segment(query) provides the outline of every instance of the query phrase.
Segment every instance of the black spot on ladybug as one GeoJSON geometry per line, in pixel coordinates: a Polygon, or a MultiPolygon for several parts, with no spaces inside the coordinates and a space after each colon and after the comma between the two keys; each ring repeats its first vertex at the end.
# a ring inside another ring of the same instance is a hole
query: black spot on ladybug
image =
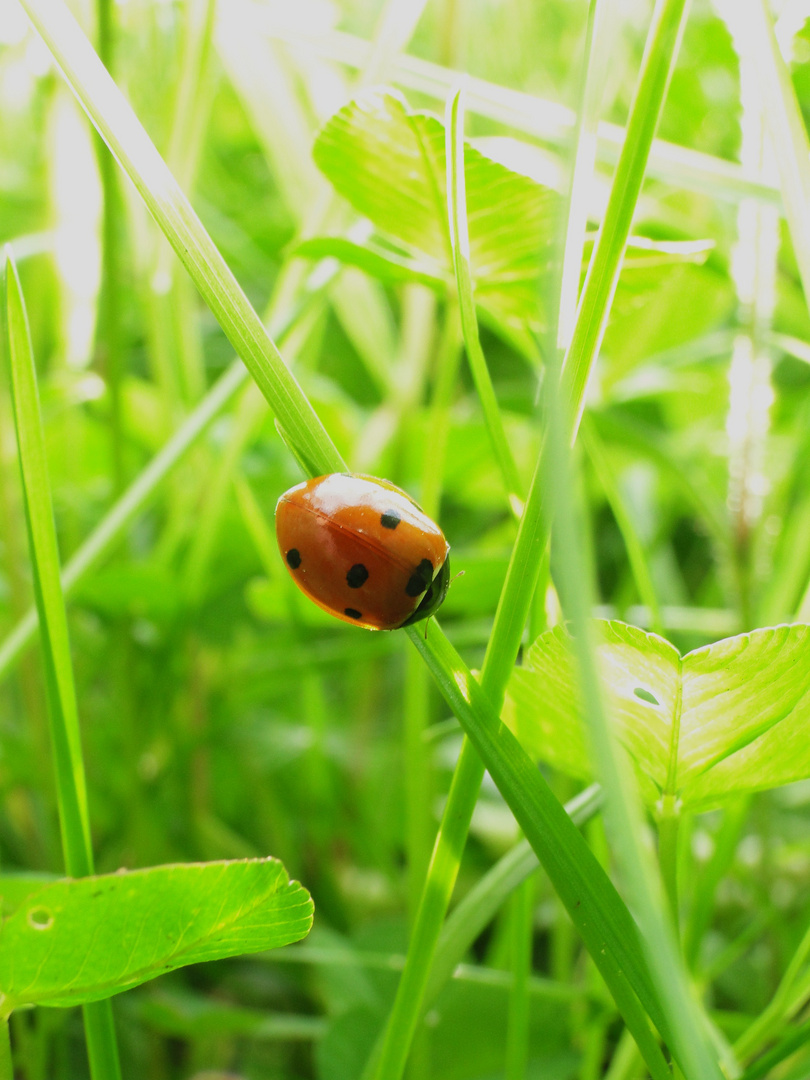
{"type": "Polygon", "coordinates": [[[294,548],[287,551],[286,558],[289,566],[294,570],[300,566],[302,560],[299,550],[294,548]]]}
{"type": "Polygon", "coordinates": [[[400,515],[395,510],[391,510],[381,515],[381,523],[384,528],[395,530],[401,520],[400,515]]]}
{"type": "Polygon", "coordinates": [[[368,569],[362,564],[354,564],[346,574],[346,580],[350,588],[356,589],[361,587],[369,577],[368,569]]]}
{"type": "Polygon", "coordinates": [[[433,575],[433,566],[429,559],[423,559],[411,576],[406,586],[406,594],[411,597],[416,597],[424,593],[431,583],[433,575]]]}
{"type": "Polygon", "coordinates": [[[353,619],[358,620],[362,617],[362,613],[352,608],[347,608],[343,611],[345,615],[353,619]]]}

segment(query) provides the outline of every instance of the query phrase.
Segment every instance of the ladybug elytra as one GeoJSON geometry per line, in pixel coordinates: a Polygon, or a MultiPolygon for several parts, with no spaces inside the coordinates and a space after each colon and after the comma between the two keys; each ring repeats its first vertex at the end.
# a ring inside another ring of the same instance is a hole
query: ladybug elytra
{"type": "Polygon", "coordinates": [[[303,482],[283,494],[276,507],[276,531],[281,554],[295,582],[310,599],[337,618],[373,630],[390,630],[407,626],[433,615],[445,598],[449,581],[449,547],[441,530],[404,491],[386,481],[362,475],[334,473],[303,482]]]}

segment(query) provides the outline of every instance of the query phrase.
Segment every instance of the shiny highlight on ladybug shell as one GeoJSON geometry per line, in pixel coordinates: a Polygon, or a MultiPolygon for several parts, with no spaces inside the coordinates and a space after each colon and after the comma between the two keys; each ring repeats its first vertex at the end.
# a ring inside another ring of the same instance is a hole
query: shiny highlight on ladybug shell
{"type": "Polygon", "coordinates": [[[449,546],[441,530],[404,491],[387,481],[363,475],[338,473],[321,476],[295,486],[281,496],[276,508],[276,529],[280,552],[295,583],[310,599],[337,618],[373,630],[389,630],[404,627],[432,616],[444,600],[449,582],[449,546]]]}

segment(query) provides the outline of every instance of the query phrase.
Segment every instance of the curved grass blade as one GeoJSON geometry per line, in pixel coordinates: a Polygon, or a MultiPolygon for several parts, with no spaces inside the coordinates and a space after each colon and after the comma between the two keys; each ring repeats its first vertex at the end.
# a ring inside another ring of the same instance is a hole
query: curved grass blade
{"type": "MultiPolygon", "coordinates": [[[[458,904],[446,921],[440,937],[425,994],[423,1009],[428,1009],[476,939],[495,916],[509,895],[539,867],[538,858],[528,840],[524,839],[519,842],[490,869],[458,904]]],[[[578,828],[592,818],[600,809],[602,798],[598,785],[593,784],[565,804],[565,811],[578,828]]]]}
{"type": "MultiPolygon", "coordinates": [[[[624,248],[677,49],[679,34],[671,32],[671,19],[662,26],[658,8],[649,33],[646,53],[628,125],[628,137],[615,175],[605,219],[612,227],[601,235],[592,260],[599,270],[587,278],[564,374],[571,408],[564,418],[573,441],[584,404],[585,392],[609,311],[624,248]],[[606,288],[606,276],[613,284],[606,288]]],[[[386,1026],[382,1055],[368,1065],[364,1076],[374,1075],[377,1080],[395,1080],[402,1074],[420,1009],[428,973],[450,899],[485,768],[469,738],[463,744],[444,811],[403,974],[386,1026]]],[[[544,491],[547,466],[545,446],[536,468],[499,602],[482,670],[481,689],[488,701],[500,708],[525,626],[550,532],[544,491]]],[[[646,1022],[636,1014],[632,1022],[645,1047],[644,1055],[652,1071],[661,1066],[647,1035],[646,1022]]],[[[666,8],[669,17],[677,13],[676,29],[684,15],[684,3],[666,8]]],[[[627,1019],[638,1002],[616,1001],[627,1019]]],[[[452,669],[444,672],[450,686],[452,669]]]]}
{"type": "Polygon", "coordinates": [[[278,420],[305,460],[312,462],[319,472],[345,471],[346,466],[261,321],[149,137],[65,5],[44,0],[23,0],[23,7],[53,55],[75,95],[148,207],[228,338],[270,404],[278,420]]]}
{"type": "Polygon", "coordinates": [[[445,700],[449,704],[504,797],[574,922],[636,1041],[654,1078],[669,1076],[669,1070],[647,1020],[649,1016],[670,1046],[673,1042],[641,949],[638,928],[602,867],[534,764],[496,713],[480,685],[444,636],[432,633],[427,640],[408,629],[409,636],[428,665],[445,700]]]}
{"type": "Polygon", "coordinates": [[[447,192],[449,224],[462,330],[471,371],[483,412],[488,433],[502,476],[511,509],[518,518],[523,508],[522,486],[515,461],[508,443],[485,357],[480,342],[473,290],[473,281],[470,260],[470,241],[467,224],[466,185],[465,180],[463,122],[463,92],[460,88],[448,103],[445,122],[446,144],[447,192]]]}
{"type": "MultiPolygon", "coordinates": [[[[5,293],[11,390],[36,601],[42,633],[42,648],[63,852],[68,874],[78,877],[93,874],[93,861],[79,725],[66,613],[61,584],[59,554],[51,501],[37,381],[26,311],[17,271],[10,250],[6,249],[5,293]]],[[[84,1016],[88,1052],[93,1080],[113,1080],[121,1075],[112,1013],[109,1001],[86,1006],[84,1016]]]]}

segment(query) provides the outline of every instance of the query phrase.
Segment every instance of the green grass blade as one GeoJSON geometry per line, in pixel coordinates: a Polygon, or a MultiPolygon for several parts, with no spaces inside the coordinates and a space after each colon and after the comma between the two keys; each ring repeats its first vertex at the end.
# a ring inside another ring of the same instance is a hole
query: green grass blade
{"type": "Polygon", "coordinates": [[[810,1041],[810,1021],[806,1021],[794,1029],[789,1031],[774,1047],[755,1061],[742,1074],[739,1080],[762,1080],[769,1075],[773,1075],[771,1070],[810,1041]]]}
{"type": "Polygon", "coordinates": [[[288,370],[277,348],[182,191],[127,102],[66,7],[43,0],[24,0],[23,7],[58,63],[77,98],[135,186],[240,357],[266,397],[283,429],[313,471],[322,473],[345,470],[345,465],[293,375],[288,370]]]}
{"type": "Polygon", "coordinates": [[[656,6],[641,75],[628,127],[628,136],[584,289],[579,314],[567,360],[570,366],[563,371],[563,395],[573,393],[573,409],[563,416],[557,380],[548,379],[546,413],[549,418],[547,480],[555,510],[555,534],[559,540],[561,581],[565,584],[566,612],[572,623],[583,713],[589,728],[592,761],[605,790],[606,820],[630,901],[641,929],[643,949],[655,989],[653,995],[665,1014],[656,1021],[688,1080],[720,1079],[722,1074],[716,1057],[708,1045],[667,915],[661,885],[642,840],[644,827],[640,800],[605,710],[590,621],[590,573],[572,493],[574,484],[570,461],[570,418],[577,427],[582,412],[580,375],[590,369],[590,359],[598,350],[632,218],[620,193],[624,186],[636,202],[647,157],[685,23],[685,0],[660,0],[656,6]]]}
{"type": "MultiPolygon", "coordinates": [[[[772,205],[780,202],[779,187],[735,162],[657,138],[650,152],[648,175],[665,183],[734,203],[746,198],[753,198],[772,205]]],[[[576,113],[558,102],[465,74],[465,88],[470,110],[479,116],[527,134],[550,146],[565,150],[570,146],[576,125],[576,113]]],[[[317,41],[307,29],[293,29],[268,15],[262,27],[267,36],[291,42],[321,57],[356,69],[364,63],[369,46],[362,38],[342,31],[317,34],[317,41]]],[[[458,83],[459,71],[409,54],[402,54],[386,77],[389,83],[411,90],[444,104],[458,83]]],[[[602,120],[597,129],[597,160],[604,165],[616,165],[625,141],[627,131],[619,125],[602,120]]]]}
{"type": "Polygon", "coordinates": [[[564,399],[575,431],[581,418],[588,379],[603,336],[611,303],[618,281],[623,256],[655,132],[662,109],[685,21],[687,0],[659,0],[655,9],[623,145],[606,210],[584,284],[573,335],[563,363],[564,399]]]}
{"type": "Polygon", "coordinates": [[[789,69],[780,51],[770,14],[765,0],[749,0],[740,7],[740,26],[745,29],[747,40],[758,74],[763,102],[763,115],[771,136],[771,144],[778,168],[785,212],[806,300],[810,305],[810,142],[789,69]]]}
{"type": "Polygon", "coordinates": [[[75,690],[56,534],[50,497],[50,490],[35,368],[24,304],[16,268],[7,249],[6,258],[6,305],[12,396],[37,607],[42,628],[42,643],[51,717],[51,726],[66,871],[72,876],[85,876],[93,870],[84,773],[75,690]]]}
{"type": "MultiPolygon", "coordinates": [[[[64,567],[62,585],[65,596],[69,597],[83,580],[98,566],[120,539],[128,526],[156,494],[167,477],[208,428],[215,418],[225,410],[245,383],[249,373],[239,360],[235,360],[184,421],[175,433],[114,504],[64,567]]],[[[39,623],[36,609],[30,609],[0,645],[0,681],[5,677],[36,636],[39,623]]],[[[322,275],[316,286],[271,323],[276,335],[281,339],[292,328],[311,302],[324,292],[336,271],[332,270],[329,275],[322,275]]]]}
{"type": "Polygon", "coordinates": [[[409,629],[409,636],[425,660],[439,688],[496,783],[557,891],[609,988],[654,1077],[670,1075],[647,1019],[649,1015],[669,1043],[669,1030],[640,947],[638,929],[607,875],[531,760],[509,730],[501,722],[483,690],[443,634],[430,634],[427,639],[409,629]]]}
{"type": "MultiPolygon", "coordinates": [[[[63,593],[67,598],[119,541],[127,527],[157,492],[165,479],[212,422],[227,406],[248,378],[248,373],[240,361],[235,361],[164,446],[111,508],[65,566],[62,578],[63,593]]],[[[33,608],[23,618],[0,645],[0,680],[11,671],[15,663],[35,638],[39,627],[39,615],[33,608]]]]}
{"type": "MultiPolygon", "coordinates": [[[[62,842],[66,872],[75,878],[93,874],[93,861],[77,706],[64,598],[61,584],[59,554],[51,500],[37,382],[26,312],[17,271],[8,248],[6,254],[5,292],[11,389],[37,608],[42,629],[42,646],[62,842]]],[[[113,1080],[121,1074],[110,1002],[102,1002],[84,1007],[88,1055],[94,1080],[113,1080]]]]}
{"type": "MultiPolygon", "coordinates": [[[[437,948],[425,996],[424,1009],[429,1008],[469,948],[494,917],[506,899],[521,882],[539,867],[538,857],[527,840],[523,839],[490,869],[458,904],[445,922],[437,948]]],[[[598,812],[601,804],[601,792],[598,785],[591,785],[567,803],[565,809],[575,825],[581,826],[598,812]]]]}
{"type": "Polygon", "coordinates": [[[450,232],[462,330],[470,368],[484,415],[487,431],[502,475],[510,506],[517,517],[523,509],[522,487],[513,455],[509,446],[486,361],[480,342],[473,290],[473,281],[470,260],[470,239],[468,234],[464,158],[464,119],[463,92],[460,88],[448,102],[445,120],[446,145],[447,197],[450,232]]]}
{"type": "MultiPolygon", "coordinates": [[[[568,384],[571,397],[570,434],[574,436],[584,403],[584,396],[618,276],[623,251],[674,58],[684,3],[678,4],[676,26],[672,27],[672,4],[666,9],[667,20],[655,19],[651,27],[644,64],[628,127],[628,141],[615,177],[606,217],[615,223],[608,236],[612,237],[618,221],[624,230],[620,245],[610,240],[597,244],[592,260],[599,272],[585,288],[569,353],[568,384]],[[612,287],[605,288],[603,278],[607,271],[614,277],[612,287]]],[[[441,823],[404,972],[386,1028],[383,1052],[376,1064],[375,1080],[396,1080],[402,1073],[425,989],[427,975],[458,872],[458,866],[485,768],[469,740],[464,740],[441,823]]],[[[483,665],[481,679],[482,692],[499,708],[513,667],[538,580],[549,531],[544,494],[546,450],[542,450],[520,523],[483,665]]],[[[635,1028],[651,1054],[645,1026],[636,1019],[635,1028]]],[[[629,1011],[635,1007],[632,1001],[624,1004],[629,1011]]]]}
{"type": "Polygon", "coordinates": [[[623,539],[628,560],[641,603],[646,605],[650,613],[650,625],[655,632],[664,636],[662,615],[644,546],[617,485],[606,451],[592,425],[584,424],[581,433],[588,456],[623,539]]]}
{"type": "Polygon", "coordinates": [[[509,995],[505,1071],[506,1080],[525,1080],[529,1051],[529,992],[528,987],[531,970],[533,946],[533,922],[535,889],[536,883],[534,877],[528,877],[515,891],[510,900],[508,915],[510,921],[509,934],[513,980],[509,995]]]}

